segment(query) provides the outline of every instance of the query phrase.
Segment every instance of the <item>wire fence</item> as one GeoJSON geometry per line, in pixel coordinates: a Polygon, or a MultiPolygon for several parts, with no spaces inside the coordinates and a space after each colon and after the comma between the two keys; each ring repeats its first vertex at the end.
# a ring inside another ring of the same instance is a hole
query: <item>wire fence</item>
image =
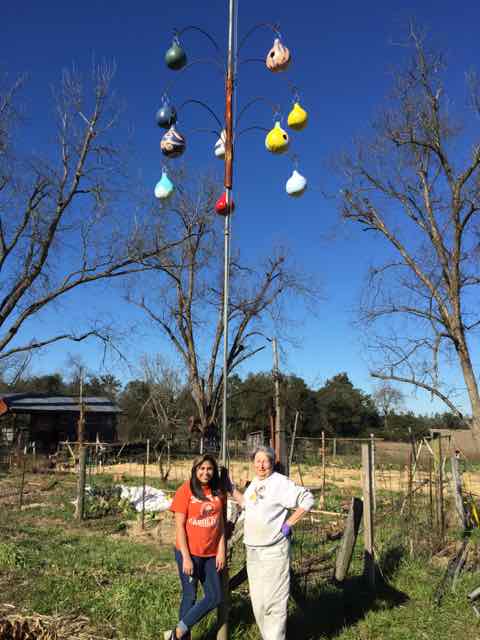
{"type": "MultiPolygon", "coordinates": [[[[424,438],[409,444],[384,442],[371,437],[361,439],[323,438],[297,438],[293,445],[289,441],[290,478],[314,491],[316,505],[295,529],[292,559],[296,589],[303,595],[316,580],[334,576],[336,560],[343,538],[352,498],[363,498],[364,509],[367,499],[371,502],[372,552],[379,564],[389,549],[396,546],[411,554],[438,554],[459,528],[458,498],[452,464],[459,468],[461,479],[461,500],[464,510],[464,527],[480,527],[477,504],[480,498],[480,475],[476,465],[454,447],[449,437],[424,438]],[[362,450],[367,446],[371,457],[371,478],[362,458],[362,450]],[[366,482],[372,484],[366,494],[366,482]]],[[[85,454],[84,483],[80,482],[80,458],[77,444],[63,442],[54,456],[38,457],[33,450],[0,454],[0,506],[21,510],[38,503],[48,503],[49,493],[60,476],[67,478],[78,507],[80,497],[86,505],[81,517],[100,517],[125,508],[119,487],[137,488],[137,516],[143,529],[147,512],[146,502],[149,487],[159,489],[169,498],[174,490],[190,476],[193,453],[185,445],[164,441],[156,442],[116,443],[84,443],[85,454]]],[[[253,475],[248,455],[262,440],[256,437],[241,441],[230,441],[229,471],[232,478],[241,489],[253,475]]],[[[173,529],[168,515],[155,519],[162,532],[158,539],[165,543],[172,543],[173,529]]],[[[365,554],[365,513],[362,531],[353,553],[353,561],[358,568],[365,554]]],[[[232,565],[241,571],[243,564],[243,546],[239,543],[232,552],[232,565]]]]}

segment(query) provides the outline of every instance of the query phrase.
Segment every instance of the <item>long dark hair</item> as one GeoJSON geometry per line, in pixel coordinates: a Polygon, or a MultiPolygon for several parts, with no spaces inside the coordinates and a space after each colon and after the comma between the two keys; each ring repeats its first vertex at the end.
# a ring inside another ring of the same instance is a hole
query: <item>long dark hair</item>
{"type": "Polygon", "coordinates": [[[190,488],[193,495],[200,500],[206,500],[208,499],[203,492],[201,483],[199,481],[196,474],[197,469],[205,462],[211,463],[213,467],[213,475],[208,485],[211,490],[213,495],[217,496],[223,494],[220,485],[220,480],[218,464],[216,460],[212,455],[207,453],[194,459],[191,472],[190,484],[190,488]]]}

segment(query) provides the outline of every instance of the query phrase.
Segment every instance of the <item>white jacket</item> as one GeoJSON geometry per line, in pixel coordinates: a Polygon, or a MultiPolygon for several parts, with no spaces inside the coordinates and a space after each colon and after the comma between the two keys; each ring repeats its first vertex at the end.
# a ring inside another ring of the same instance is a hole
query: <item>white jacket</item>
{"type": "Polygon", "coordinates": [[[244,493],[245,522],[244,527],[244,543],[248,546],[268,546],[278,543],[283,537],[281,528],[286,519],[288,510],[300,507],[307,511],[312,508],[314,501],[312,493],[304,487],[299,486],[282,474],[275,472],[263,480],[255,477],[244,493]]]}

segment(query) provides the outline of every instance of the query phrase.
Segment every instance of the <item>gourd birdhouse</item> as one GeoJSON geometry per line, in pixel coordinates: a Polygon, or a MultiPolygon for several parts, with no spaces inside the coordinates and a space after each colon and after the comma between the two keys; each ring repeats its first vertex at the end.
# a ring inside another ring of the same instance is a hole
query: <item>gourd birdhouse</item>
{"type": "Polygon", "coordinates": [[[223,159],[225,156],[225,151],[226,131],[222,129],[220,136],[215,144],[214,151],[215,156],[220,159],[223,159]]]}
{"type": "Polygon", "coordinates": [[[230,195],[230,202],[227,204],[226,192],[224,192],[218,199],[215,205],[215,209],[218,214],[224,216],[228,215],[233,211],[235,207],[233,200],[230,195]]]}
{"type": "Polygon", "coordinates": [[[265,139],[265,145],[268,150],[273,153],[279,154],[283,153],[287,151],[289,146],[289,137],[286,131],[281,127],[280,122],[277,121],[274,126],[267,135],[265,139]]]}
{"type": "Polygon", "coordinates": [[[298,102],[295,102],[291,111],[288,116],[287,123],[289,127],[295,130],[299,131],[305,128],[308,120],[308,114],[306,110],[302,108],[298,102]]]}
{"type": "Polygon", "coordinates": [[[184,50],[180,45],[178,38],[174,38],[170,47],[167,51],[165,55],[165,61],[168,67],[173,70],[179,70],[183,68],[187,63],[187,58],[186,54],[184,50]]]}
{"type": "Polygon", "coordinates": [[[266,65],[269,70],[273,72],[279,72],[287,69],[291,61],[291,55],[289,49],[283,44],[279,38],[275,38],[273,45],[266,57],[266,65]]]}
{"type": "Polygon", "coordinates": [[[184,137],[176,130],[175,125],[172,125],[161,139],[160,146],[162,153],[166,156],[172,158],[182,155],[186,147],[186,142],[184,137]]]}
{"type": "Polygon", "coordinates": [[[158,126],[165,129],[168,129],[177,122],[177,115],[175,107],[172,105],[170,105],[168,101],[164,101],[162,105],[156,114],[156,121],[158,126]]]}
{"type": "Polygon", "coordinates": [[[163,170],[161,178],[157,183],[154,190],[155,197],[161,200],[165,200],[169,198],[173,194],[175,187],[173,183],[168,176],[165,170],[163,170]]]}
{"type": "Polygon", "coordinates": [[[285,187],[286,191],[289,196],[296,197],[300,197],[305,191],[307,187],[307,179],[296,170],[293,170],[291,177],[287,181],[285,187]]]}

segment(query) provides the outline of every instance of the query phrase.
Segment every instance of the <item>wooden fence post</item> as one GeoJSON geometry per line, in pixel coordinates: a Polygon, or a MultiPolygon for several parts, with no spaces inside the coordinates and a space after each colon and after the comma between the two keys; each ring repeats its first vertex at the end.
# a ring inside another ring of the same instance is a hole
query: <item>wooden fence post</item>
{"type": "Polygon", "coordinates": [[[466,527],[466,519],[463,501],[462,488],[462,481],[458,458],[456,456],[454,452],[451,457],[452,485],[452,491],[454,499],[456,516],[458,523],[463,531],[466,527]]]}
{"type": "Polygon", "coordinates": [[[337,582],[342,582],[345,578],[348,572],[358,534],[363,512],[363,503],[359,498],[353,497],[342,538],[340,550],[337,555],[335,574],[335,578],[337,582]]]}
{"type": "Polygon", "coordinates": [[[76,511],[75,516],[77,520],[83,520],[84,516],[85,487],[86,477],[86,447],[80,444],[79,451],[78,483],[77,486],[77,494],[76,511]]]}
{"type": "Polygon", "coordinates": [[[365,443],[361,445],[362,449],[362,474],[363,496],[363,524],[364,546],[364,574],[371,589],[375,588],[375,572],[374,549],[373,492],[371,447],[371,443],[365,443]]]}

